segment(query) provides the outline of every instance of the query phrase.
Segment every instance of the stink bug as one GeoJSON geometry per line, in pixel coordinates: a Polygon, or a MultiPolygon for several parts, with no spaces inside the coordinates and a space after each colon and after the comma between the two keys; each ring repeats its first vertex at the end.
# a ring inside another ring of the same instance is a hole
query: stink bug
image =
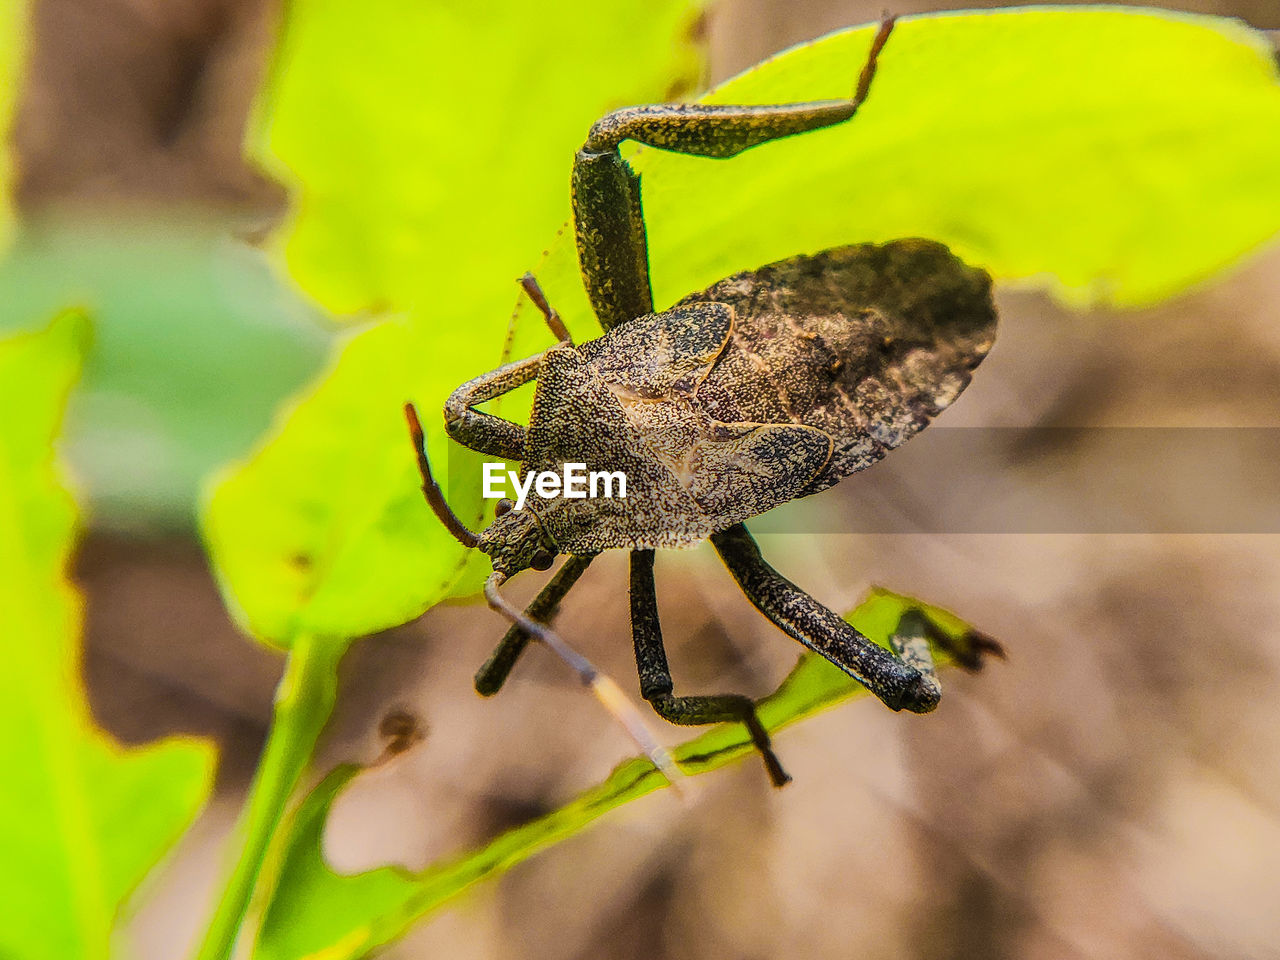
{"type": "MultiPolygon", "coordinates": [[[[485,595],[514,625],[476,677],[476,688],[487,696],[499,690],[531,636],[553,646],[615,709],[622,694],[543,623],[595,556],[608,549],[630,550],[631,621],[642,695],[661,716],[677,724],[744,722],[776,785],[788,781],[750,699],[742,695],[675,696],[659,625],[653,578],[654,550],[690,546],[708,537],[751,602],[784,632],[846,671],[894,710],[931,711],[941,696],[928,642],[948,639],[919,612],[906,613],[893,636],[893,653],[875,644],[768,565],[742,522],[786,501],[815,493],[872,464],[923,428],[958,396],[993,343],[996,321],[988,274],[962,263],[941,244],[919,239],[850,246],[794,257],[729,277],[659,313],[653,311],[638,178],[617,150],[624,140],[708,158],[728,158],[761,143],[848,121],[866,98],[893,20],[882,21],[851,99],[775,106],[656,105],[619,109],[594,125],[573,166],[573,208],[581,273],[604,336],[576,345],[531,276],[522,283],[560,341],[542,354],[504,366],[458,387],[445,406],[445,426],[452,439],[478,452],[522,463],[525,471],[558,471],[572,463],[626,475],[629,496],[615,499],[532,498],[523,510],[504,500],[493,523],[477,535],[455,518],[431,477],[416,413],[407,407],[429,503],[462,544],[479,547],[493,561],[485,595]],[[525,569],[546,570],[561,553],[568,558],[525,612],[514,608],[498,593],[503,581],[525,569]],[[536,379],[536,392],[528,428],[479,411],[476,406],[536,379]]],[[[975,666],[983,652],[999,652],[995,642],[975,634],[958,651],[975,666]]],[[[622,718],[660,766],[672,766],[624,710],[622,718]]]]}

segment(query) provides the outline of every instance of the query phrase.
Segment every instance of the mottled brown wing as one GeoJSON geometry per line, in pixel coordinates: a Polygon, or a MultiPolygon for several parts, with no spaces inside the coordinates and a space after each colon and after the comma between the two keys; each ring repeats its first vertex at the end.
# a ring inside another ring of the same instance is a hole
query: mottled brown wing
{"type": "Polygon", "coordinates": [[[701,509],[711,518],[715,530],[719,531],[799,496],[829,460],[833,445],[830,437],[821,430],[800,425],[740,423],[715,425],[712,433],[697,440],[689,450],[687,472],[680,478],[701,509]]]}
{"type": "Polygon", "coordinates": [[[824,431],[834,442],[831,458],[799,495],[814,493],[871,464],[924,428],[961,393],[994,341],[996,322],[989,275],[965,264],[939,243],[911,238],[878,245],[856,245],[793,258],[734,275],[682,301],[677,307],[710,300],[732,308],[735,320],[731,339],[697,389],[696,400],[708,416],[719,421],[801,424],[824,431]]]}
{"type": "Polygon", "coordinates": [[[626,499],[530,501],[544,527],[562,549],[583,553],[621,547],[670,547],[687,545],[798,495],[827,462],[833,444],[823,431],[798,424],[715,423],[700,414],[692,400],[693,391],[727,341],[732,321],[727,309],[713,305],[698,310],[703,322],[683,338],[669,335],[688,320],[688,311],[640,318],[581,348],[558,347],[548,352],[542,364],[526,445],[525,470],[559,472],[565,462],[583,462],[591,470],[623,471],[628,491],[626,499]]]}

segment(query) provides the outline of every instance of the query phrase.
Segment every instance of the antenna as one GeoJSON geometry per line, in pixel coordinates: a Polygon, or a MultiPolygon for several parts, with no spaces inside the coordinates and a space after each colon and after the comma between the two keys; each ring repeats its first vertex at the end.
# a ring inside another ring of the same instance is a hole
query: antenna
{"type": "Polygon", "coordinates": [[[451,510],[432,474],[426,451],[424,433],[414,405],[407,402],[404,407],[404,413],[416,451],[418,468],[423,480],[422,491],[429,505],[445,527],[464,547],[473,548],[479,543],[478,535],[465,526],[451,510]]]}

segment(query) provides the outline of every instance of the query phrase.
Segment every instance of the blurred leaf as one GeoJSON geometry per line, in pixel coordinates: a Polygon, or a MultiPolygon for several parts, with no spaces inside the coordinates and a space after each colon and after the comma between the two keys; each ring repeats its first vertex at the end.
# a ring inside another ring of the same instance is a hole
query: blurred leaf
{"type": "Polygon", "coordinates": [[[0,0],[0,251],[7,246],[12,220],[11,197],[13,168],[10,146],[11,126],[26,57],[26,46],[28,7],[24,0],[0,0]]]}
{"type": "Polygon", "coordinates": [[[478,455],[445,450],[438,412],[447,394],[465,378],[499,363],[517,277],[531,265],[530,257],[568,216],[569,162],[591,123],[614,105],[659,98],[697,63],[685,34],[699,5],[691,0],[630,0],[611,4],[607,15],[583,0],[530,4],[513,0],[472,6],[387,0],[361,5],[299,0],[291,6],[275,69],[259,108],[255,152],[272,173],[293,185],[298,212],[282,238],[291,272],[300,285],[335,312],[403,311],[406,319],[384,322],[355,336],[340,350],[329,378],[288,415],[274,439],[249,463],[224,476],[205,515],[206,536],[224,588],[251,633],[284,646],[295,633],[348,638],[404,622],[448,594],[479,589],[480,562],[458,583],[468,557],[437,523],[422,501],[400,405],[417,400],[431,437],[432,460],[447,487],[459,516],[479,523],[478,455]]]}
{"type": "Polygon", "coordinates": [[[126,750],[94,727],[79,681],[80,600],[65,577],[76,517],[74,505],[55,475],[51,443],[57,433],[67,393],[78,373],[87,324],[80,314],[66,314],[47,331],[0,341],[0,408],[8,412],[0,437],[0,610],[4,611],[3,669],[0,673],[0,753],[6,760],[0,795],[0,896],[6,918],[0,926],[0,956],[26,960],[106,957],[111,929],[121,904],[191,820],[211,785],[213,752],[204,743],[168,742],[126,750]]]}
{"type": "MultiPolygon", "coordinates": [[[[340,767],[322,781],[297,811],[276,896],[263,922],[255,960],[299,960],[308,956],[328,960],[355,960],[402,935],[409,926],[476,882],[501,873],[543,849],[577,833],[609,810],[668,785],[647,760],[635,759],[621,764],[604,782],[555,811],[505,833],[483,847],[447,863],[437,864],[416,875],[391,866],[348,876],[337,875],[325,864],[322,854],[323,829],[331,804],[359,768],[340,767]]],[[[772,731],[864,692],[865,688],[821,658],[806,654],[777,691],[759,704],[760,719],[772,731]]],[[[847,619],[882,646],[907,607],[921,608],[947,632],[957,637],[967,628],[954,615],[899,594],[877,589],[847,619]]],[[[754,751],[742,726],[725,723],[679,747],[674,753],[686,773],[693,775],[716,769],[754,751]]]]}
{"type": "Polygon", "coordinates": [[[29,328],[32,317],[48,316],[71,305],[91,309],[96,331],[68,417],[68,458],[81,481],[95,526],[137,533],[192,529],[199,486],[217,466],[246,453],[268,427],[280,402],[297,391],[320,369],[332,336],[320,322],[319,312],[281,284],[260,252],[229,236],[227,222],[197,217],[164,219],[25,223],[10,255],[0,265],[0,332],[29,328]]]}

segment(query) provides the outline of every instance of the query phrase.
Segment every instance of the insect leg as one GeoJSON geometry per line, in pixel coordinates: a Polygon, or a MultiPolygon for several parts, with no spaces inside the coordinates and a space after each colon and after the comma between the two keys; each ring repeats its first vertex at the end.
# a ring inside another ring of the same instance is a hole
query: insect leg
{"type": "Polygon", "coordinates": [[[850,99],[778,105],[730,105],[672,104],[629,107],[611,113],[596,123],[576,156],[572,180],[572,196],[579,261],[594,310],[605,330],[653,311],[649,274],[647,242],[638,177],[617,150],[625,139],[684,154],[719,159],[730,158],[755,145],[848,121],[867,97],[881,51],[893,27],[893,17],[884,18],[877,33],[850,99]]]}
{"type": "Polygon", "coordinates": [[[682,774],[668,751],[657,742],[640,713],[611,678],[597,669],[546,625],[530,619],[517,607],[512,606],[498,591],[507,578],[503,572],[495,571],[485,581],[485,595],[490,607],[546,646],[577,674],[579,679],[620,724],[657,770],[678,793],[682,774]]]}
{"type": "MultiPolygon", "coordinates": [[[[518,659],[532,638],[517,624],[513,624],[485,663],[476,673],[474,682],[477,692],[484,696],[491,696],[497,693],[505,682],[518,659]]],[[[550,621],[559,603],[576,582],[594,558],[594,555],[570,555],[554,576],[525,610],[525,616],[531,620],[545,623],[550,621]]]]}
{"type": "Polygon", "coordinates": [[[920,609],[908,609],[900,618],[897,626],[889,638],[890,645],[900,660],[919,671],[924,680],[925,688],[936,701],[941,695],[941,684],[937,674],[932,651],[935,646],[947,652],[958,666],[970,672],[981,671],[986,655],[1005,659],[1005,651],[999,642],[983,633],[971,630],[958,637],[954,637],[944,631],[920,609]]]}
{"type": "MultiPolygon", "coordinates": [[[[892,709],[924,713],[936,708],[939,694],[936,679],[928,675],[913,663],[899,658],[874,643],[832,611],[778,573],[763,559],[753,538],[741,523],[711,537],[712,542],[737,582],[757,609],[789,636],[826,658],[863,684],[892,709]]],[[[913,659],[918,659],[918,645],[903,639],[903,645],[913,659]]]]}
{"type": "MultiPolygon", "coordinates": [[[[921,611],[916,610],[905,613],[895,634],[903,632],[903,623],[914,614],[918,619],[911,629],[922,631],[929,648],[935,647],[944,650],[958,666],[970,672],[977,672],[982,669],[988,656],[1006,659],[1006,653],[1001,643],[986,634],[972,629],[955,638],[943,630],[921,611]]],[[[896,642],[891,636],[891,641],[897,649],[896,642]]],[[[900,657],[903,651],[898,650],[900,657]]]]}
{"type": "Polygon", "coordinates": [[[444,407],[445,430],[457,442],[480,453],[516,461],[524,460],[525,427],[474,409],[476,405],[511,391],[536,378],[544,353],[500,367],[462,384],[448,398],[444,407]]]}
{"type": "Polygon", "coordinates": [[[774,786],[783,786],[790,780],[773,751],[768,733],[758,719],[753,701],[744,695],[675,696],[660,626],[653,575],[654,555],[653,550],[632,550],[630,562],[630,595],[633,638],[642,695],[664,719],[679,725],[698,725],[734,721],[742,722],[746,727],[756,748],[761,755],[774,786]]]}
{"type": "MultiPolygon", "coordinates": [[[[525,430],[522,426],[476,410],[474,406],[522,386],[536,377],[544,354],[540,354],[521,361],[510,363],[461,385],[450,395],[445,405],[446,430],[454,440],[478,452],[518,461],[524,457],[525,430]]],[[[570,335],[558,313],[549,303],[535,277],[529,272],[519,279],[522,289],[542,314],[549,328],[562,344],[573,344],[570,335]]]]}

